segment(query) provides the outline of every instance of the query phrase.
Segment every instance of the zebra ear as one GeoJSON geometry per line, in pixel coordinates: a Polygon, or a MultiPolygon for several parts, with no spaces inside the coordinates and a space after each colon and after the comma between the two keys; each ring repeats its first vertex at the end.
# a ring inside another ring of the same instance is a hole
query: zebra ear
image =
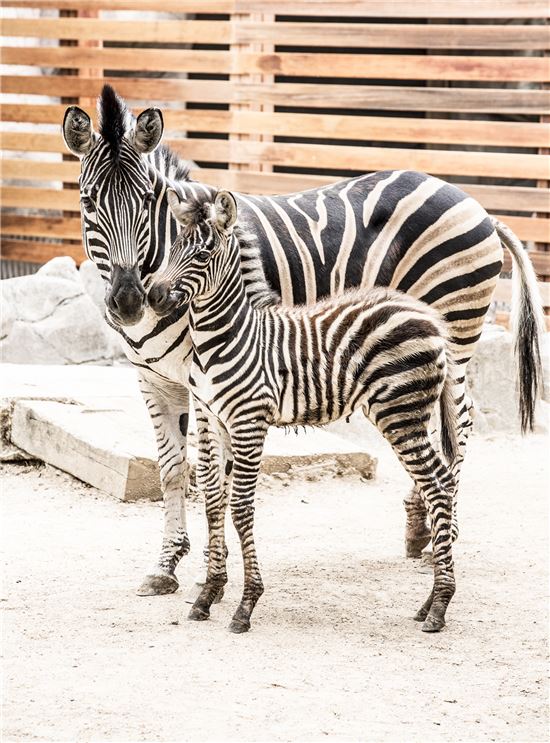
{"type": "Polygon", "coordinates": [[[70,106],[65,113],[62,128],[64,140],[68,148],[72,153],[81,158],[90,152],[94,144],[95,139],[92,122],[90,116],[83,110],[76,106],[70,106]]]}
{"type": "Polygon", "coordinates": [[[153,151],[157,147],[161,140],[163,134],[164,128],[163,116],[160,110],[156,108],[149,108],[142,112],[137,118],[133,135],[133,144],[136,150],[143,154],[147,154],[153,151]]]}
{"type": "Polygon", "coordinates": [[[216,218],[216,222],[219,228],[227,231],[233,226],[237,218],[237,204],[234,195],[227,191],[219,191],[215,198],[214,207],[216,218]]]}
{"type": "Polygon", "coordinates": [[[187,224],[189,212],[185,207],[184,202],[181,202],[175,190],[171,188],[167,188],[167,198],[170,210],[177,221],[182,224],[187,224]]]}

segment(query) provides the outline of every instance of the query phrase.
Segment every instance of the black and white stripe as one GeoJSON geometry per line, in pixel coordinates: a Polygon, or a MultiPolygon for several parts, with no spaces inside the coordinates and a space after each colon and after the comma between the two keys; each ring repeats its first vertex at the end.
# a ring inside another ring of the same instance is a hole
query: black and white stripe
{"type": "MultiPolygon", "coordinates": [[[[451,469],[438,454],[430,440],[428,426],[436,403],[440,403],[443,451],[452,464],[457,452],[455,406],[451,373],[452,362],[443,321],[435,310],[410,296],[386,288],[354,289],[311,305],[254,307],[245,287],[240,263],[239,232],[234,229],[238,205],[231,194],[221,191],[214,199],[180,203],[173,191],[169,197],[183,228],[173,247],[167,267],[151,286],[148,301],[163,316],[178,306],[189,306],[193,351],[189,386],[201,410],[225,441],[231,490],[229,499],[233,521],[241,541],[245,575],[244,594],[230,626],[235,633],[249,629],[251,613],[263,589],[253,537],[254,498],[265,436],[269,426],[322,425],[361,409],[387,439],[411,477],[430,515],[434,548],[434,589],[419,613],[425,631],[438,631],[444,624],[445,611],[455,589],[451,545],[452,500],[455,484],[451,469]]],[[[207,509],[209,525],[209,560],[207,581],[191,611],[190,618],[205,619],[213,601],[226,581],[224,521],[228,493],[215,482],[207,482],[207,509]]]]}

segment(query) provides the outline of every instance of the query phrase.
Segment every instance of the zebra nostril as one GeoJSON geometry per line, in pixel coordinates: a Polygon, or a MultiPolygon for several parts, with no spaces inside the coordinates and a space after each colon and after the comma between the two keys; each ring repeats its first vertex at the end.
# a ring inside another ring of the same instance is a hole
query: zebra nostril
{"type": "Polygon", "coordinates": [[[151,287],[148,297],[150,306],[154,309],[159,308],[166,300],[168,296],[168,292],[166,287],[162,284],[158,284],[151,287]]]}

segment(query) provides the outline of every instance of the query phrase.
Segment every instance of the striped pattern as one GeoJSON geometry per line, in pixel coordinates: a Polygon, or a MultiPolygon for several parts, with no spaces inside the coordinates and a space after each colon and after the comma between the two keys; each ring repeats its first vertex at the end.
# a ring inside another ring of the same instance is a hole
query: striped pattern
{"type": "MultiPolygon", "coordinates": [[[[440,402],[444,450],[451,461],[457,449],[451,354],[443,323],[436,311],[411,297],[385,288],[349,291],[312,305],[254,307],[245,288],[240,265],[239,234],[232,229],[238,208],[231,194],[222,191],[212,200],[181,204],[170,196],[183,230],[171,252],[167,268],[152,284],[148,302],[163,316],[178,306],[189,306],[193,359],[189,385],[202,411],[226,440],[231,484],[230,501],[232,517],[242,544],[245,575],[244,594],[230,626],[235,633],[248,630],[250,615],[263,589],[253,538],[254,498],[264,440],[269,425],[323,425],[361,408],[389,442],[412,479],[431,516],[435,577],[433,593],[420,612],[425,631],[437,631],[443,626],[445,611],[454,591],[451,539],[452,497],[455,485],[452,472],[434,449],[427,429],[435,404],[440,402]]],[[[210,556],[207,581],[191,612],[191,618],[202,619],[208,615],[212,601],[226,581],[224,523],[227,495],[214,481],[207,490],[210,556]]]]}

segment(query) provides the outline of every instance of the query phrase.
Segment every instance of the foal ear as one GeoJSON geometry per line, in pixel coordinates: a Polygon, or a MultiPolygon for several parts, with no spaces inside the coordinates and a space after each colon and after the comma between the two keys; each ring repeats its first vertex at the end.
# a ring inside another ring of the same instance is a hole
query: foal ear
{"type": "Polygon", "coordinates": [[[173,188],[167,188],[167,198],[170,210],[177,221],[181,224],[186,224],[189,220],[189,212],[186,206],[185,202],[180,201],[178,194],[173,188]]]}
{"type": "Polygon", "coordinates": [[[228,191],[219,191],[215,197],[214,206],[216,221],[218,227],[223,230],[229,230],[234,224],[237,218],[237,205],[234,195],[228,191]]]}
{"type": "Polygon", "coordinates": [[[94,144],[95,139],[92,122],[90,116],[83,110],[76,106],[70,106],[65,113],[62,128],[64,140],[68,148],[72,153],[81,158],[90,152],[94,144]]]}
{"type": "Polygon", "coordinates": [[[139,153],[146,154],[150,153],[157,147],[161,140],[164,129],[163,117],[161,111],[157,108],[149,108],[140,113],[136,120],[135,127],[133,134],[133,144],[135,148],[139,153]]]}

